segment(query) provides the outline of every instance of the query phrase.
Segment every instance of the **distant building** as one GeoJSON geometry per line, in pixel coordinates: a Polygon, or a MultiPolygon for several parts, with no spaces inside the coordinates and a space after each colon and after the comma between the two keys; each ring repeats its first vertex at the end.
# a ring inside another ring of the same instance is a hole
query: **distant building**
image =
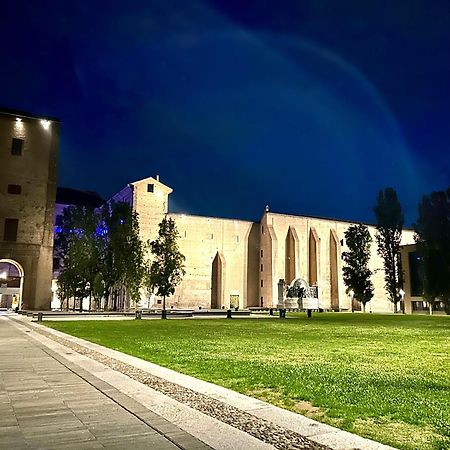
{"type": "Polygon", "coordinates": [[[445,312],[445,306],[444,302],[436,300],[431,304],[426,301],[423,297],[423,292],[424,286],[423,279],[424,275],[423,272],[422,259],[416,248],[415,244],[407,245],[401,247],[402,265],[404,272],[404,281],[405,303],[406,313],[426,313],[445,312]]]}
{"type": "MultiPolygon", "coordinates": [[[[346,291],[342,275],[342,253],[345,249],[344,232],[354,223],[341,220],[289,215],[270,212],[267,206],[259,222],[169,213],[168,202],[172,189],[160,182],[159,176],[147,178],[131,183],[114,196],[114,200],[128,202],[139,215],[140,233],[144,242],[155,239],[158,231],[158,225],[166,214],[175,220],[180,234],[179,244],[180,250],[185,256],[186,273],[174,296],[168,299],[168,305],[181,308],[201,307],[205,308],[254,307],[276,307],[278,303],[278,282],[282,279],[288,284],[298,279],[306,280],[311,286],[316,286],[321,308],[338,311],[344,310],[349,311],[357,310],[361,307],[346,291]]],[[[374,274],[372,278],[375,288],[373,300],[367,305],[367,311],[378,312],[393,312],[393,304],[388,300],[384,285],[383,261],[377,253],[375,239],[373,240],[370,267],[374,274]]],[[[402,245],[414,244],[413,230],[403,230],[402,245]]],[[[369,231],[374,239],[375,227],[370,224],[369,231]]],[[[144,298],[141,305],[146,305],[149,300],[144,298]]],[[[411,302],[406,309],[411,312],[411,302]]]]}
{"type": "Polygon", "coordinates": [[[57,165],[60,123],[58,119],[39,116],[24,112],[0,108],[0,285],[1,307],[18,307],[24,309],[50,309],[53,253],[53,226],[56,191],[57,165]]]}
{"type": "Polygon", "coordinates": [[[57,187],[55,207],[55,223],[56,225],[65,208],[69,206],[84,206],[90,208],[97,208],[103,205],[104,199],[97,193],[93,191],[75,189],[63,187],[57,187]]]}

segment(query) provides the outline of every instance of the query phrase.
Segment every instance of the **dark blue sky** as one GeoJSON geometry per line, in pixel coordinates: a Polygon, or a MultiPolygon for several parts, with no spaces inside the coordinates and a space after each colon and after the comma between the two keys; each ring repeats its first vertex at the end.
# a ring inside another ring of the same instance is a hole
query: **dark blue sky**
{"type": "Polygon", "coordinates": [[[171,209],[196,214],[258,219],[267,203],[273,211],[373,221],[372,207],[378,190],[389,185],[397,189],[409,225],[414,220],[420,195],[450,186],[450,5],[447,0],[387,1],[265,1],[261,0],[92,2],[67,0],[55,2],[10,2],[2,7],[0,22],[3,37],[0,53],[0,105],[59,117],[62,121],[59,185],[95,190],[107,198],[128,183],[157,173],[173,189],[171,209]]]}

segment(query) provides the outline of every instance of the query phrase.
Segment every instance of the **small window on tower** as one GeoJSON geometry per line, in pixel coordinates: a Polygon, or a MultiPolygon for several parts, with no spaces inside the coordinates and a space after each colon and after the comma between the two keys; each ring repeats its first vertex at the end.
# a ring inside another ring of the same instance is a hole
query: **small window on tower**
{"type": "Polygon", "coordinates": [[[24,140],[23,139],[13,138],[12,140],[11,153],[12,155],[21,156],[22,154],[23,144],[24,140]]]}
{"type": "Polygon", "coordinates": [[[8,192],[9,194],[20,195],[21,193],[21,185],[8,184],[8,192]]]}
{"type": "Polygon", "coordinates": [[[16,241],[17,239],[18,227],[18,219],[7,218],[5,219],[4,228],[4,238],[3,236],[4,241],[16,241]]]}
{"type": "Polygon", "coordinates": [[[154,191],[154,184],[147,184],[147,192],[149,192],[153,193],[154,191]]]}

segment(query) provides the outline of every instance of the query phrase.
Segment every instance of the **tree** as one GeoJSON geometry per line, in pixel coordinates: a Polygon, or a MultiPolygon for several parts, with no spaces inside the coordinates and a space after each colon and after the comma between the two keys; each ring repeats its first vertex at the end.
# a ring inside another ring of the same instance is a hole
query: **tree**
{"type": "Polygon", "coordinates": [[[56,251],[61,261],[61,272],[58,280],[59,294],[67,298],[79,299],[81,312],[83,298],[88,297],[90,310],[92,297],[97,308],[102,298],[105,298],[105,308],[109,307],[109,299],[113,298],[113,309],[124,309],[125,299],[130,299],[134,302],[138,301],[144,273],[144,256],[143,245],[139,235],[138,216],[127,203],[120,203],[110,202],[97,211],[85,207],[75,206],[68,207],[64,211],[55,242],[56,251]]]}
{"type": "Polygon", "coordinates": [[[178,249],[177,240],[179,236],[174,219],[165,217],[160,224],[157,239],[149,243],[154,260],[151,262],[148,280],[149,290],[156,289],[156,294],[163,297],[163,304],[162,319],[166,319],[166,297],[172,295],[175,291],[176,286],[180,283],[185,272],[184,267],[184,262],[185,258],[178,249]]]}
{"type": "Polygon", "coordinates": [[[372,298],[374,287],[370,278],[372,273],[368,266],[370,255],[370,247],[372,239],[367,226],[361,224],[349,226],[345,233],[345,241],[348,248],[347,252],[342,253],[345,264],[343,268],[343,278],[348,290],[353,290],[354,296],[363,306],[364,313],[366,305],[372,298]]]}
{"type": "Polygon", "coordinates": [[[112,309],[122,309],[127,295],[135,304],[139,299],[140,295],[139,290],[142,285],[145,271],[143,245],[139,235],[139,227],[138,214],[134,212],[128,203],[122,202],[110,202],[102,207],[99,228],[104,237],[103,244],[103,279],[107,306],[112,296],[112,309]]]}
{"type": "Polygon", "coordinates": [[[450,315],[450,187],[445,191],[432,192],[430,196],[424,196],[419,206],[419,215],[417,221],[414,225],[417,250],[422,258],[424,278],[424,297],[431,303],[439,300],[444,302],[446,313],[450,315]]]}
{"type": "Polygon", "coordinates": [[[403,272],[401,264],[400,246],[404,219],[402,209],[397,197],[396,191],[392,188],[387,188],[379,192],[374,210],[376,216],[377,226],[376,240],[378,245],[378,253],[383,259],[385,278],[385,288],[388,294],[388,298],[394,304],[394,312],[397,313],[397,304],[402,299],[401,294],[403,286],[403,272]]]}
{"type": "Polygon", "coordinates": [[[87,296],[91,297],[91,287],[93,286],[94,278],[100,267],[99,261],[100,251],[98,247],[95,234],[96,224],[96,215],[92,209],[81,206],[70,206],[64,210],[60,224],[57,230],[55,242],[55,252],[60,261],[61,267],[61,271],[58,280],[58,291],[61,299],[66,299],[68,308],[69,298],[74,297],[74,302],[73,307],[75,310],[75,301],[78,300],[80,311],[82,310],[82,300],[87,296]]]}

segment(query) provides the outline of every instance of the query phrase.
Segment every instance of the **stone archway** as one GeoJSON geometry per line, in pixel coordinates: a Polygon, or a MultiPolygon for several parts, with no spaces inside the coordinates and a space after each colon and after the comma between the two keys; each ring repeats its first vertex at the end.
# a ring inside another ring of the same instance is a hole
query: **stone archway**
{"type": "Polygon", "coordinates": [[[297,265],[296,256],[296,236],[294,235],[293,228],[289,227],[286,238],[285,245],[285,281],[288,285],[295,279],[296,275],[296,263],[297,265]]]}
{"type": "Polygon", "coordinates": [[[22,266],[17,261],[10,259],[0,259],[0,308],[11,309],[9,308],[15,309],[16,308],[21,309],[22,305],[22,298],[24,278],[24,271],[22,266]]]}
{"type": "Polygon", "coordinates": [[[330,230],[330,305],[331,309],[335,311],[339,311],[339,300],[338,277],[338,240],[336,232],[334,230],[330,230]]]}
{"type": "Polygon", "coordinates": [[[223,304],[224,270],[224,259],[220,252],[217,252],[214,259],[212,264],[211,287],[211,309],[221,308],[223,304]]]}
{"type": "Polygon", "coordinates": [[[308,273],[309,271],[309,285],[317,285],[319,280],[318,281],[319,275],[319,239],[317,234],[314,228],[311,228],[309,235],[309,244],[308,259],[309,265],[308,263],[309,268],[308,273]]]}

